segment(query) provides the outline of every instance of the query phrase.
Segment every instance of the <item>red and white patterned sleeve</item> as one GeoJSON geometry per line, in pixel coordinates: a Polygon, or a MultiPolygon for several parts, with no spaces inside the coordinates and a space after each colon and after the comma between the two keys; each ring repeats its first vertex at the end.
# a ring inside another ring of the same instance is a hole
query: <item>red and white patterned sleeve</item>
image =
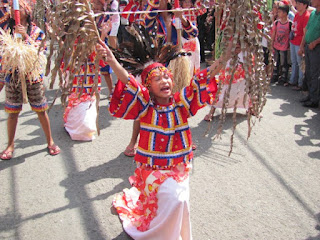
{"type": "Polygon", "coordinates": [[[128,83],[124,84],[120,81],[118,81],[114,89],[111,100],[109,106],[109,112],[115,117],[127,119],[137,119],[148,109],[149,103],[150,98],[148,89],[136,81],[134,77],[130,74],[128,83]]]}

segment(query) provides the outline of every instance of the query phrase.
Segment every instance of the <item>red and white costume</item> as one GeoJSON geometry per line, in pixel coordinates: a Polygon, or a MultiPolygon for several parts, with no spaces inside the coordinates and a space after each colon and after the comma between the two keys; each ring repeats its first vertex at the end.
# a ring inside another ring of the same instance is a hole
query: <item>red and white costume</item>
{"type": "MultiPolygon", "coordinates": [[[[230,91],[228,104],[227,108],[233,108],[237,105],[237,108],[244,109],[248,110],[250,106],[249,101],[249,97],[245,97],[246,89],[245,72],[243,66],[243,54],[242,52],[238,54],[239,62],[236,66],[234,73],[231,87],[230,91]]],[[[216,103],[213,104],[213,107],[218,108],[223,108],[223,102],[224,96],[227,91],[229,87],[230,82],[232,73],[234,69],[230,67],[230,61],[226,64],[226,68],[220,71],[217,77],[218,83],[221,87],[218,98],[216,103]]]]}
{"type": "MultiPolygon", "coordinates": [[[[89,141],[95,139],[95,134],[97,133],[96,120],[97,116],[96,105],[96,100],[95,96],[92,92],[93,88],[95,73],[96,70],[94,61],[95,61],[96,54],[94,51],[88,58],[87,68],[83,65],[80,69],[79,73],[74,75],[72,93],[68,97],[68,104],[65,110],[63,118],[65,123],[64,126],[66,130],[69,134],[72,140],[89,141]],[[86,69],[87,71],[85,75],[86,69]]],[[[99,72],[98,79],[98,84],[97,89],[100,93],[101,86],[101,82],[100,71],[99,72]]],[[[100,67],[104,67],[105,65],[103,61],[100,61],[100,67]]],[[[67,79],[69,74],[67,70],[66,75],[67,79]]],[[[63,69],[63,63],[62,66],[63,69]]]]}
{"type": "Polygon", "coordinates": [[[108,109],[113,116],[128,119],[139,119],[141,124],[140,137],[135,158],[137,165],[134,175],[129,178],[132,188],[124,190],[123,194],[116,197],[113,203],[119,214],[126,232],[134,239],[192,239],[189,211],[189,172],[193,158],[191,133],[188,123],[188,118],[193,116],[200,109],[213,101],[217,90],[216,80],[208,75],[208,70],[206,69],[196,75],[187,87],[183,88],[181,92],[174,95],[169,105],[160,105],[154,102],[150,97],[148,89],[136,81],[133,76],[129,76],[129,81],[126,85],[119,81],[116,86],[108,109]]]}

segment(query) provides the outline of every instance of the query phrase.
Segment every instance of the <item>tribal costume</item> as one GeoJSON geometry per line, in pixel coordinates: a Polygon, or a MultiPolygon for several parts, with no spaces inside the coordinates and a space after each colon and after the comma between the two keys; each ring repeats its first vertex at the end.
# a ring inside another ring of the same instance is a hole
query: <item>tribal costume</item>
{"type": "MultiPolygon", "coordinates": [[[[145,26],[148,31],[152,31],[155,27],[158,29],[157,36],[165,39],[165,42],[168,42],[166,38],[168,34],[167,35],[167,30],[165,25],[164,20],[160,14],[156,12],[151,12],[159,9],[160,0],[149,0],[148,3],[148,7],[147,5],[146,11],[150,11],[149,13],[145,15],[145,26]]],[[[188,39],[193,38],[198,36],[198,31],[196,27],[188,20],[188,27],[184,27],[182,23],[182,26],[183,31],[182,32],[182,36],[183,38],[188,39]]],[[[177,43],[177,30],[175,24],[175,18],[173,15],[172,20],[171,37],[171,41],[175,46],[177,43]]]]}
{"type": "MultiPolygon", "coordinates": [[[[33,111],[40,112],[47,111],[48,107],[47,101],[44,95],[43,86],[43,73],[36,79],[31,79],[31,80],[26,77],[27,89],[28,96],[29,102],[33,111]]],[[[18,82],[18,79],[13,79],[11,74],[7,74],[5,81],[6,81],[6,96],[5,111],[9,113],[19,113],[22,109],[22,97],[21,82],[18,82]]],[[[32,22],[30,30],[29,37],[25,39],[25,44],[40,44],[45,36],[44,32],[32,22]]]]}
{"type": "Polygon", "coordinates": [[[187,87],[172,97],[169,105],[160,105],[153,101],[146,86],[140,85],[131,74],[127,86],[119,81],[116,86],[108,109],[113,116],[128,119],[139,119],[141,123],[140,138],[135,159],[137,166],[134,176],[129,177],[130,182],[133,187],[129,190],[125,189],[123,195],[118,195],[114,200],[113,204],[119,214],[126,232],[135,239],[180,239],[192,239],[189,211],[189,172],[193,158],[191,133],[188,123],[188,118],[193,116],[200,109],[213,101],[217,88],[216,81],[209,76],[207,68],[196,75],[187,87]]]}
{"type": "MultiPolygon", "coordinates": [[[[7,1],[8,0],[3,0],[1,1],[0,2],[1,6],[0,7],[0,28],[5,29],[7,28],[8,21],[10,16],[9,9],[9,5],[7,1]]],[[[0,84],[2,87],[5,83],[5,81],[4,77],[5,73],[0,70],[0,84]]],[[[0,57],[0,62],[1,60],[1,55],[0,57]]],[[[1,64],[0,66],[1,68],[1,64]]]]}
{"type": "MultiPolygon", "coordinates": [[[[68,104],[65,110],[63,118],[65,123],[64,126],[66,130],[69,134],[72,140],[79,140],[86,141],[95,139],[94,135],[97,131],[96,124],[97,111],[96,113],[96,100],[95,96],[93,92],[94,79],[95,75],[95,62],[96,54],[94,51],[88,58],[87,66],[81,66],[80,72],[74,75],[72,91],[72,94],[68,96],[68,104]],[[86,69],[88,71],[85,73],[86,69]]],[[[98,84],[97,89],[100,93],[101,85],[101,77],[99,73],[98,80],[98,84]]],[[[103,61],[99,62],[101,68],[106,67],[103,61]]]]}

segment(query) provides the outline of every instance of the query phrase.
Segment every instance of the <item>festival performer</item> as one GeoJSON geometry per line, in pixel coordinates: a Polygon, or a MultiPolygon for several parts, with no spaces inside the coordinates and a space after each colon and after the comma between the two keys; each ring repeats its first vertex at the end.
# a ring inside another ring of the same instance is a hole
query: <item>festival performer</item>
{"type": "MultiPolygon", "coordinates": [[[[96,97],[93,91],[93,87],[95,74],[95,62],[96,54],[94,51],[88,58],[87,66],[81,66],[80,72],[74,75],[73,83],[72,92],[68,97],[68,103],[65,109],[63,117],[65,122],[64,126],[66,130],[69,134],[72,140],[85,141],[89,141],[95,139],[95,135],[97,132],[96,119],[97,121],[96,97]]],[[[101,78],[99,73],[98,80],[98,84],[97,89],[100,93],[101,87],[101,78]]],[[[67,78],[70,76],[69,71],[65,71],[65,77],[67,78]]],[[[101,67],[105,66],[102,62],[101,67]]]]}
{"type": "MultiPolygon", "coordinates": [[[[190,60],[191,65],[190,69],[192,72],[192,74],[197,72],[200,71],[200,43],[198,37],[193,37],[195,38],[188,39],[182,38],[182,48],[186,51],[191,53],[190,60]]],[[[197,23],[197,17],[205,13],[207,9],[202,7],[199,1],[195,3],[195,0],[183,0],[179,2],[181,3],[180,4],[183,9],[188,9],[183,12],[184,17],[188,20],[195,26],[198,28],[197,23]]]]}
{"type": "MultiPolygon", "coordinates": [[[[151,61],[143,65],[141,75],[141,85],[135,77],[127,72],[106,45],[97,46],[98,51],[110,65],[119,79],[111,99],[109,110],[113,116],[125,119],[139,119],[141,123],[140,136],[136,155],[134,159],[137,165],[134,175],[129,178],[132,188],[124,190],[123,195],[119,195],[114,199],[113,204],[119,214],[125,231],[135,240],[144,239],[192,239],[189,203],[189,174],[193,157],[191,132],[188,123],[188,118],[196,114],[198,110],[214,100],[217,87],[214,76],[224,67],[225,63],[231,56],[231,43],[228,52],[210,66],[199,73],[191,80],[190,85],[186,87],[180,92],[173,94],[173,76],[163,63],[151,61]]],[[[132,70],[137,69],[136,65],[131,67],[132,70]]]]}
{"type": "MultiPolygon", "coordinates": [[[[102,33],[111,22],[110,15],[105,15],[103,14],[95,18],[96,24],[98,29],[101,36],[102,40],[104,40],[107,45],[108,43],[110,31],[105,33],[102,33]]],[[[112,74],[112,70],[109,65],[105,65],[104,67],[101,67],[100,71],[104,78],[108,89],[108,97],[107,97],[109,100],[113,90],[112,74]]],[[[93,12],[96,14],[104,12],[105,4],[105,0],[91,0],[92,8],[93,12]]]]}
{"type": "MultiPolygon", "coordinates": [[[[243,59],[244,55],[242,51],[238,55],[238,62],[233,77],[228,104],[227,109],[234,109],[235,105],[239,109],[244,109],[248,111],[250,106],[249,103],[249,98],[245,98],[246,91],[245,90],[246,86],[245,85],[245,74],[243,66],[243,59]]],[[[232,71],[230,67],[230,61],[228,61],[225,69],[222,69],[216,77],[219,85],[221,85],[220,93],[217,100],[211,107],[209,113],[205,116],[204,121],[212,121],[216,108],[223,108],[223,102],[224,96],[227,91],[229,87],[232,71]]],[[[236,53],[240,51],[240,45],[237,45],[236,53]]]]}
{"type": "MultiPolygon", "coordinates": [[[[93,88],[95,82],[94,79],[96,76],[96,66],[95,68],[96,55],[95,50],[88,58],[87,62],[87,66],[83,65],[80,69],[80,72],[74,75],[72,93],[68,97],[68,104],[65,110],[63,118],[65,123],[64,126],[66,130],[69,134],[72,140],[85,141],[90,141],[95,139],[95,134],[98,133],[97,124],[97,108],[96,93],[93,91],[98,91],[100,94],[101,86],[101,79],[100,70],[98,73],[98,86],[93,88]]],[[[111,29],[111,22],[109,21],[101,25],[101,39],[105,39],[111,29]]],[[[102,61],[99,61],[100,69],[105,69],[106,64],[102,61]]],[[[68,70],[64,73],[68,83],[69,74],[68,70]]],[[[65,65],[62,64],[62,70],[65,65]]],[[[75,44],[76,47],[77,42],[75,44]]]]}
{"type": "MultiPolygon", "coordinates": [[[[182,37],[186,39],[197,37],[198,33],[198,29],[188,20],[184,17],[182,12],[180,11],[174,13],[166,11],[172,9],[171,0],[149,0],[146,9],[145,20],[144,25],[149,33],[154,32],[154,29],[157,29],[156,35],[163,41],[169,43],[178,44],[178,33],[176,24],[178,17],[181,21],[182,33],[182,37]],[[160,10],[160,12],[155,12],[156,10],[160,10]],[[165,10],[162,13],[161,10],[165,10]]],[[[129,143],[124,152],[126,156],[132,157],[136,154],[137,140],[139,135],[139,131],[140,125],[138,121],[134,121],[132,135],[129,143]]],[[[176,87],[179,85],[175,82],[176,87]]],[[[196,146],[193,147],[196,148],[196,146]]]]}
{"type": "MultiPolygon", "coordinates": [[[[7,28],[8,21],[10,17],[9,9],[9,5],[7,0],[1,0],[0,3],[0,28],[5,29],[7,28]]],[[[2,70],[0,68],[0,92],[1,92],[5,84],[4,74],[2,70]]]]}
{"type": "Polygon", "coordinates": [[[144,14],[139,13],[139,11],[144,11],[147,5],[147,0],[130,0],[126,7],[123,10],[123,12],[132,12],[130,13],[122,13],[121,16],[129,21],[129,25],[131,25],[133,23],[142,24],[143,26],[144,22],[144,14]]]}
{"type": "MultiPolygon", "coordinates": [[[[22,91],[22,83],[18,78],[13,78],[12,73],[7,75],[5,86],[6,94],[5,111],[9,114],[7,122],[8,144],[5,150],[0,155],[1,160],[9,160],[13,157],[14,149],[14,140],[19,114],[22,109],[23,100],[22,91]]],[[[26,80],[28,100],[31,106],[31,109],[36,112],[46,137],[47,143],[47,149],[50,155],[56,155],[60,153],[60,149],[54,142],[52,137],[49,118],[47,112],[48,106],[47,101],[44,95],[43,75],[40,75],[37,79],[29,80],[27,74],[26,80]]],[[[14,8],[11,5],[12,13],[12,17],[9,21],[8,28],[12,30],[12,34],[21,34],[23,40],[25,44],[36,43],[40,44],[40,43],[44,38],[44,32],[40,29],[31,21],[32,11],[28,3],[24,0],[19,0],[19,11],[21,24],[16,25],[15,20],[14,8]]]]}
{"type": "Polygon", "coordinates": [[[161,12],[155,12],[155,10],[168,10],[172,9],[171,0],[149,0],[146,10],[150,12],[146,14],[145,23],[147,30],[152,31],[156,27],[158,30],[157,35],[165,40],[165,42],[171,42],[176,45],[178,38],[176,22],[178,17],[181,20],[183,32],[182,30],[182,37],[186,39],[197,37],[198,33],[197,27],[190,22],[190,21],[186,19],[180,11],[174,13],[165,11],[161,12]]]}
{"type": "Polygon", "coordinates": [[[1,0],[0,3],[0,27],[4,29],[7,27],[8,21],[10,17],[9,6],[9,4],[7,0],[1,0]]]}

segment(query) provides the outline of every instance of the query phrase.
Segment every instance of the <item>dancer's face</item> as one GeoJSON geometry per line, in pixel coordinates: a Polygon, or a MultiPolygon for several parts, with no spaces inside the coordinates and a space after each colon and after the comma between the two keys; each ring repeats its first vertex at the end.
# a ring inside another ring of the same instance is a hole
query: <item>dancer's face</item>
{"type": "Polygon", "coordinates": [[[150,77],[150,85],[149,90],[153,95],[158,103],[162,104],[166,104],[169,103],[169,100],[172,95],[173,82],[171,76],[170,72],[167,69],[165,70],[156,69],[150,77]]]}

